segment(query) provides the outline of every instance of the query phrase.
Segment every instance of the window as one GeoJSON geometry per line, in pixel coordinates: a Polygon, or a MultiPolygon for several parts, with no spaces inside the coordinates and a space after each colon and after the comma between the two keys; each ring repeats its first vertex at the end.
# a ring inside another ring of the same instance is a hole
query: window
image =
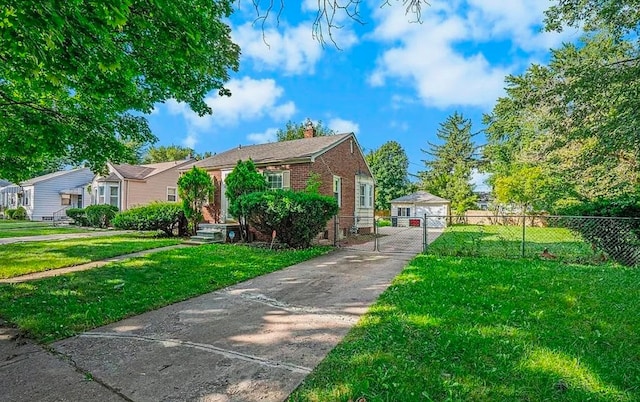
{"type": "Polygon", "coordinates": [[[100,184],[98,188],[98,204],[105,204],[105,186],[104,184],[100,184]]]}
{"type": "Polygon", "coordinates": [[[118,207],[119,205],[119,187],[117,186],[110,186],[109,200],[109,204],[113,206],[118,207]]]}
{"type": "Polygon", "coordinates": [[[359,206],[362,208],[373,208],[373,186],[370,184],[360,184],[359,189],[359,206]]]}
{"type": "Polygon", "coordinates": [[[283,174],[281,173],[267,173],[266,176],[268,187],[272,190],[279,189],[283,189],[284,187],[283,178],[283,174]]]}
{"type": "Polygon", "coordinates": [[[401,217],[407,217],[411,216],[411,208],[407,207],[408,208],[400,207],[398,209],[398,216],[401,217]]]}
{"type": "Polygon", "coordinates": [[[31,190],[25,190],[24,192],[23,205],[28,206],[30,205],[31,197],[31,190]]]}
{"type": "Polygon", "coordinates": [[[71,196],[67,194],[62,194],[61,197],[61,205],[65,206],[70,205],[71,205],[71,196]]]}
{"type": "Polygon", "coordinates": [[[177,200],[177,189],[174,187],[167,187],[167,201],[172,202],[178,201],[177,200]]]}
{"type": "Polygon", "coordinates": [[[341,178],[338,176],[334,176],[333,179],[333,190],[334,196],[338,204],[338,207],[341,207],[341,178]]]}

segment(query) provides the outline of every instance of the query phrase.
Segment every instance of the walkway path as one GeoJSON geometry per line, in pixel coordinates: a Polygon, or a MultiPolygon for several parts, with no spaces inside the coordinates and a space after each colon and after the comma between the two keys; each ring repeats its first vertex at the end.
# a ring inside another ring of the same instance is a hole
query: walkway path
{"type": "Polygon", "coordinates": [[[174,245],[150,249],[128,254],[118,256],[103,260],[90,262],[85,264],[38,272],[0,280],[0,284],[5,283],[20,283],[43,278],[61,275],[69,273],[87,270],[103,266],[113,262],[115,262],[159,252],[178,248],[191,247],[190,245],[178,244],[179,245],[174,245]]]}
{"type": "Polygon", "coordinates": [[[3,390],[0,401],[27,400],[86,400],[162,401],[177,400],[228,401],[282,401],[344,336],[412,257],[406,254],[387,254],[343,249],[240,284],[105,326],[52,344],[47,352],[29,342],[15,337],[9,328],[0,329],[0,376],[3,390]]]}
{"type": "Polygon", "coordinates": [[[0,245],[21,242],[48,241],[80,238],[110,236],[125,234],[136,233],[132,231],[102,230],[98,231],[94,231],[79,233],[70,233],[30,236],[4,238],[0,238],[0,245]]]}

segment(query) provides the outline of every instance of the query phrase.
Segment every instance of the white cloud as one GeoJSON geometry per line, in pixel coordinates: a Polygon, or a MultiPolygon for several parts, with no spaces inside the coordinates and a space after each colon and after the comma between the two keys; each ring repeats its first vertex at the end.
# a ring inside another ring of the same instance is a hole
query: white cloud
{"type": "Polygon", "coordinates": [[[328,121],[328,128],[337,132],[338,133],[347,133],[352,132],[357,134],[359,131],[359,125],[355,122],[339,118],[334,118],[328,121]]]}
{"type": "MultiPolygon", "coordinates": [[[[244,121],[256,120],[261,118],[268,117],[275,121],[291,118],[297,110],[293,101],[279,102],[284,92],[283,88],[278,86],[274,80],[270,79],[257,80],[245,77],[231,80],[225,86],[232,91],[232,97],[222,97],[216,94],[209,95],[204,101],[213,109],[213,115],[199,116],[191,110],[187,104],[170,99],[165,104],[170,115],[181,115],[187,123],[187,130],[192,133],[209,130],[212,126],[223,127],[235,126],[244,121]]],[[[184,139],[191,142],[196,138],[195,134],[189,134],[192,138],[184,139]]]]}
{"type": "Polygon", "coordinates": [[[389,123],[390,128],[401,131],[406,131],[409,129],[409,125],[407,122],[403,122],[394,120],[391,120],[389,123]]]}
{"type": "Polygon", "coordinates": [[[247,139],[251,142],[255,144],[259,144],[273,142],[277,142],[277,133],[278,129],[274,128],[268,128],[265,132],[259,133],[252,133],[247,136],[247,139]]]}
{"type": "Polygon", "coordinates": [[[188,148],[194,149],[196,144],[198,141],[197,137],[195,133],[191,133],[187,135],[187,136],[182,142],[183,146],[187,147],[188,148]]]}
{"type": "MultiPolygon", "coordinates": [[[[473,106],[483,108],[491,106],[503,92],[505,76],[516,71],[523,62],[515,57],[510,65],[492,64],[482,52],[482,46],[492,41],[510,41],[512,45],[511,51],[540,52],[546,51],[550,46],[556,46],[562,39],[559,35],[540,32],[544,11],[549,5],[537,0],[525,0],[517,2],[505,2],[501,0],[468,0],[436,4],[423,10],[423,24],[414,24],[407,22],[408,17],[402,7],[386,7],[374,12],[374,17],[377,21],[377,27],[372,35],[373,40],[387,44],[387,48],[377,60],[377,66],[368,78],[370,85],[381,86],[393,81],[414,87],[421,101],[427,106],[446,108],[452,106],[473,106]]],[[[395,100],[392,105],[397,107],[400,103],[395,100]]]]}

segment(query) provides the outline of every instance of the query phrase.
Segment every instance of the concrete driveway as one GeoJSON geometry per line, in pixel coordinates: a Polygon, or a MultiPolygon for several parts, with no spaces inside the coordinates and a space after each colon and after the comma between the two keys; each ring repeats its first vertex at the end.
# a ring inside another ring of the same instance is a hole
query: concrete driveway
{"type": "Polygon", "coordinates": [[[326,255],[237,285],[118,322],[53,344],[49,359],[66,362],[66,371],[76,380],[64,382],[64,388],[50,386],[43,391],[49,381],[58,381],[52,373],[30,363],[28,355],[14,365],[13,370],[32,369],[30,385],[21,384],[0,365],[0,378],[9,378],[8,385],[4,380],[0,400],[92,400],[101,399],[137,401],[279,401],[284,399],[344,336],[411,258],[410,254],[386,254],[354,250],[339,250],[326,255]],[[82,387],[88,387],[85,397],[78,399],[82,387]]]}

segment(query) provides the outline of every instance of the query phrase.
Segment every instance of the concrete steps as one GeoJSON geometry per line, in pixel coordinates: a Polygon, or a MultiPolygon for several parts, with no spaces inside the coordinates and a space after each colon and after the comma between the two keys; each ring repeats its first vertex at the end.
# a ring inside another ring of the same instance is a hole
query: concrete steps
{"type": "Polygon", "coordinates": [[[200,224],[199,228],[196,232],[196,236],[193,236],[185,243],[190,244],[199,244],[220,243],[224,243],[225,237],[223,231],[213,225],[209,224],[200,224]]]}

